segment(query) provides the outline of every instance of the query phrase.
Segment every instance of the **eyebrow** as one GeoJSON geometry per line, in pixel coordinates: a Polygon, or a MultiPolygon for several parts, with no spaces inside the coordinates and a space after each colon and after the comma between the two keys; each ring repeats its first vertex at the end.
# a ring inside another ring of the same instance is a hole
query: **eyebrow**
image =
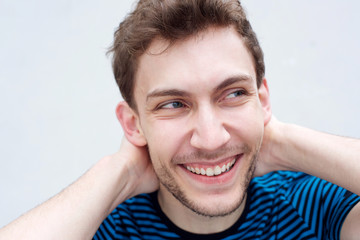
{"type": "MultiPolygon", "coordinates": [[[[189,97],[191,94],[187,92],[177,89],[171,89],[159,90],[155,89],[155,90],[149,93],[146,98],[146,101],[149,101],[149,99],[159,97],[173,96],[174,97],[189,97]]],[[[214,92],[219,91],[233,84],[244,81],[249,82],[253,81],[253,78],[249,75],[244,75],[238,75],[232,76],[228,78],[222,82],[217,86],[214,88],[214,92]]]]}
{"type": "Polygon", "coordinates": [[[151,92],[147,95],[147,102],[150,98],[163,97],[167,96],[184,97],[189,97],[190,95],[190,94],[184,91],[176,89],[168,89],[164,90],[155,90],[151,92]]]}
{"type": "Polygon", "coordinates": [[[236,75],[228,78],[222,82],[216,87],[215,88],[215,92],[219,91],[233,84],[240,82],[252,82],[253,80],[253,78],[249,75],[245,75],[245,74],[243,75],[236,75]]]}

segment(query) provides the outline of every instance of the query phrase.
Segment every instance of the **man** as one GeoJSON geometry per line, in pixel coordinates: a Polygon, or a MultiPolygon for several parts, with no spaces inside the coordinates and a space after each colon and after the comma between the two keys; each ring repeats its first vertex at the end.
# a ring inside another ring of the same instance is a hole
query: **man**
{"type": "Polygon", "coordinates": [[[358,159],[360,141],[327,135],[296,126],[282,123],[271,117],[271,109],[267,81],[264,77],[263,55],[255,35],[238,1],[202,0],[145,0],[139,2],[135,11],[127,17],[116,32],[112,51],[114,55],[113,66],[115,76],[125,101],[119,104],[116,111],[126,137],[118,153],[102,159],[81,178],[61,193],[0,231],[0,237],[11,237],[15,239],[88,239],[94,236],[94,239],[180,239],[338,239],[353,239],[359,236],[360,212],[359,198],[360,190],[359,184],[360,166],[358,159]],[[294,172],[275,170],[288,170],[305,172],[311,175],[294,172]]]}

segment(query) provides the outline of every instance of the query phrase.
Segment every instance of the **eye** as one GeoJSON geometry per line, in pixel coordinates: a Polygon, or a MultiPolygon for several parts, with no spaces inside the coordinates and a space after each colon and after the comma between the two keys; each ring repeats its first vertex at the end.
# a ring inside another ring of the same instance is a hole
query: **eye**
{"type": "Polygon", "coordinates": [[[176,101],[172,102],[171,102],[163,105],[158,108],[162,109],[175,109],[185,107],[185,106],[182,102],[176,101]]]}
{"type": "Polygon", "coordinates": [[[243,90],[237,90],[233,92],[232,92],[225,97],[225,99],[228,99],[238,97],[244,95],[246,92],[243,90]]]}

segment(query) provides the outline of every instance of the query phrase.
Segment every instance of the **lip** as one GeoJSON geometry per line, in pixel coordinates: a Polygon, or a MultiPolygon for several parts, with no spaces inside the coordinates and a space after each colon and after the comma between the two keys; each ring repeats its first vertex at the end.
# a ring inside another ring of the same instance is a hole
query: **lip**
{"type": "Polygon", "coordinates": [[[185,166],[189,166],[202,168],[206,168],[211,167],[220,166],[220,167],[225,164],[225,166],[227,162],[231,162],[232,160],[236,158],[237,159],[240,154],[236,155],[235,155],[221,159],[222,160],[212,161],[195,162],[187,163],[182,164],[185,166]]]}
{"type": "Polygon", "coordinates": [[[243,154],[238,154],[240,155],[233,156],[237,158],[236,159],[235,163],[230,170],[226,172],[216,176],[211,176],[211,177],[204,175],[200,175],[193,173],[186,169],[181,164],[181,169],[186,175],[186,176],[190,178],[190,181],[194,182],[194,181],[200,184],[211,185],[216,185],[216,186],[225,184],[230,183],[236,173],[241,161],[243,154]]]}

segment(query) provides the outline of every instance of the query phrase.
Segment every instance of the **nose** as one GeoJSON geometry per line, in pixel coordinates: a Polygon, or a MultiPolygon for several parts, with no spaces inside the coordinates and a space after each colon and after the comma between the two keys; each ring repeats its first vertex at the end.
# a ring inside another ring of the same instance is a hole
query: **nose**
{"type": "Polygon", "coordinates": [[[194,120],[194,127],[191,138],[190,143],[192,146],[200,150],[213,151],[218,149],[226,144],[230,139],[230,135],[226,128],[224,123],[221,117],[217,116],[216,111],[210,107],[206,107],[199,111],[194,120]]]}

